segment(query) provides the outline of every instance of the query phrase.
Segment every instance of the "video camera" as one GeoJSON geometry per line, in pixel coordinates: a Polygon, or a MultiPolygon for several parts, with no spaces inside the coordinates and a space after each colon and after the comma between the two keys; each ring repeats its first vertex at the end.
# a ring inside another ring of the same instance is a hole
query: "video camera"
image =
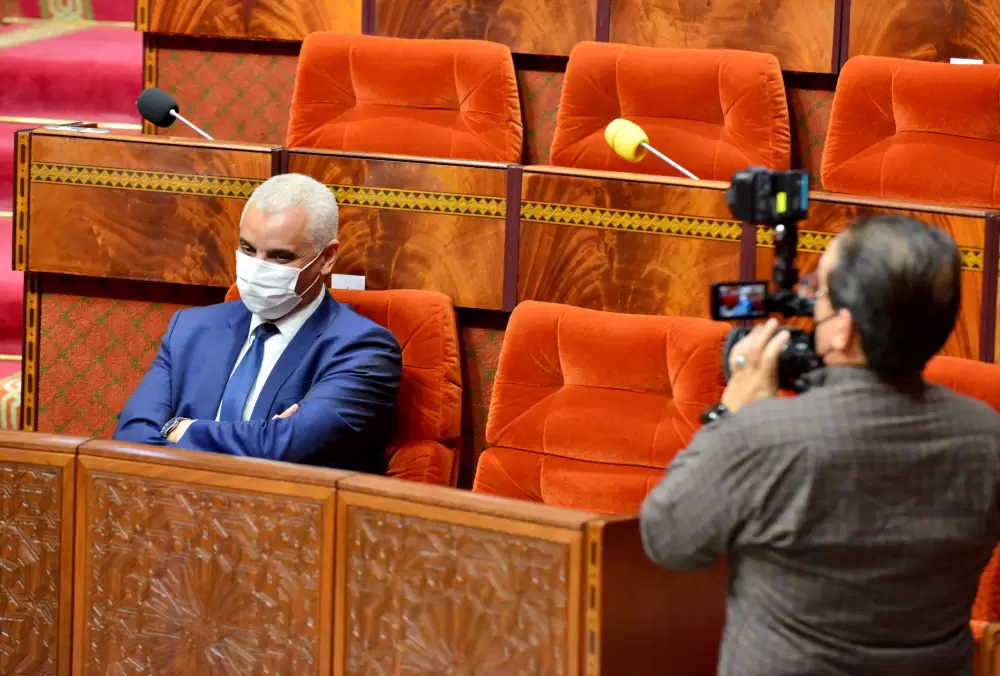
{"type": "MultiPolygon", "coordinates": [[[[786,171],[772,171],[762,167],[752,167],[735,173],[726,197],[735,218],[745,223],[772,227],[774,232],[775,258],[773,269],[774,291],[770,291],[768,281],[738,281],[712,284],[710,298],[712,318],[716,320],[751,320],[765,318],[772,314],[780,314],[786,317],[813,316],[814,301],[799,296],[796,289],[800,278],[795,263],[798,235],[796,224],[808,215],[808,172],[798,170],[786,171]]],[[[782,326],[780,330],[787,330],[791,337],[783,348],[779,358],[778,375],[780,388],[799,392],[806,388],[802,376],[822,365],[821,359],[816,355],[811,334],[792,326],[782,326]]],[[[729,359],[731,351],[737,342],[750,332],[750,328],[739,326],[732,329],[725,340],[723,350],[723,365],[726,381],[730,379],[729,359]]]]}

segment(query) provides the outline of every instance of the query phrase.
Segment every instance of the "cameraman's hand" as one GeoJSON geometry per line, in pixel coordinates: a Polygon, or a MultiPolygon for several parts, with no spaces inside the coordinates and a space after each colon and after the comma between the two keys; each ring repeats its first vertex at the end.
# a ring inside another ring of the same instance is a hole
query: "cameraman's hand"
{"type": "Polygon", "coordinates": [[[744,406],[764,398],[776,396],[778,392],[778,360],[781,350],[791,337],[786,330],[775,335],[779,322],[772,318],[765,323],[757,326],[746,336],[735,345],[731,351],[729,364],[731,376],[723,395],[721,403],[731,412],[735,412],[744,406]]]}

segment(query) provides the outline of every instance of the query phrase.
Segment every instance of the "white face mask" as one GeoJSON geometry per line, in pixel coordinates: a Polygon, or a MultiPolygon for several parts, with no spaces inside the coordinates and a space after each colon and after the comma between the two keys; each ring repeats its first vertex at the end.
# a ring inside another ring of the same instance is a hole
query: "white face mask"
{"type": "Polygon", "coordinates": [[[297,307],[306,293],[321,279],[321,275],[306,289],[300,295],[296,290],[300,274],[318,260],[322,252],[301,269],[277,264],[251,257],[238,250],[236,254],[236,268],[237,284],[241,299],[250,312],[265,320],[276,320],[286,315],[297,307]]]}

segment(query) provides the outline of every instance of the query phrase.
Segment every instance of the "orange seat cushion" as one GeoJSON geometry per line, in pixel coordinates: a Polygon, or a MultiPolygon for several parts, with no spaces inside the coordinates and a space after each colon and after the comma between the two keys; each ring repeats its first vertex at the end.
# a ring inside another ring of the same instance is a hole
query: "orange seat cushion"
{"type": "Polygon", "coordinates": [[[700,426],[699,417],[706,407],[719,401],[724,386],[720,353],[729,325],[693,318],[617,314],[549,303],[525,302],[517,306],[510,319],[500,358],[487,425],[488,448],[480,459],[474,485],[474,491],[606,513],[634,512],[676,453],[684,448],[700,426]]]}
{"type": "Polygon", "coordinates": [[[520,162],[523,132],[515,71],[510,49],[497,43],[469,40],[417,40],[320,32],[307,35],[300,52],[286,145],[298,147],[503,162],[520,162]]]}
{"type": "MultiPolygon", "coordinates": [[[[336,300],[387,329],[395,336],[402,349],[402,375],[399,392],[396,436],[388,448],[388,475],[422,482],[455,486],[458,475],[458,445],[461,433],[461,374],[456,321],[451,301],[445,294],[415,290],[363,291],[330,290],[336,300]]],[[[234,284],[227,293],[226,301],[239,299],[238,288],[234,284]]]]}
{"type": "MultiPolygon", "coordinates": [[[[926,380],[949,388],[955,391],[982,401],[1000,413],[1000,365],[973,360],[946,356],[936,356],[927,365],[924,374],[926,380]]],[[[1000,622],[1000,547],[997,548],[981,576],[979,587],[972,611],[972,619],[977,622],[1000,622]]]]}
{"type": "Polygon", "coordinates": [[[1000,82],[1000,65],[958,65],[890,58],[858,56],[851,59],[843,69],[837,85],[822,165],[823,186],[830,191],[859,195],[921,201],[947,205],[989,208],[1000,206],[1000,100],[997,93],[1000,82]]]}
{"type": "Polygon", "coordinates": [[[568,63],[550,158],[555,166],[679,176],[678,171],[649,154],[637,164],[618,157],[605,142],[604,130],[611,121],[621,117],[637,123],[646,131],[652,145],[702,179],[730,181],[733,173],[755,164],[781,170],[790,167],[790,131],[786,95],[779,63],[773,55],[727,50],[678,50],[589,42],[576,44],[568,63]]]}

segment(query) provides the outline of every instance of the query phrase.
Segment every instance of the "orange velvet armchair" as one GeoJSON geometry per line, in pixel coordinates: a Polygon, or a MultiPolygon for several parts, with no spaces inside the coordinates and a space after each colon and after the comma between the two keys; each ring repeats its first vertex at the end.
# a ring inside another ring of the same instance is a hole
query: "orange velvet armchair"
{"type": "Polygon", "coordinates": [[[289,147],[311,148],[515,163],[520,161],[523,133],[515,72],[510,49],[497,43],[471,40],[406,39],[321,32],[308,35],[301,46],[286,142],[289,147]]]}
{"type": "Polygon", "coordinates": [[[672,458],[685,447],[700,426],[699,418],[705,407],[719,401],[724,385],[720,353],[729,326],[697,318],[627,315],[538,302],[522,302],[511,315],[500,358],[487,425],[488,448],[479,459],[473,491],[604,513],[636,513],[645,495],[661,477],[672,458]]]}
{"type": "MultiPolygon", "coordinates": [[[[931,360],[924,373],[925,379],[984,402],[1000,413],[1000,365],[955,357],[939,356],[931,360]]],[[[972,630],[977,642],[977,646],[981,646],[984,633],[990,624],[1000,622],[1000,547],[998,547],[980,578],[979,588],[972,612],[972,630]]],[[[977,659],[977,675],[981,666],[977,659]]]]}
{"type": "Polygon", "coordinates": [[[785,88],[778,60],[773,55],[731,50],[679,50],[590,42],[576,44],[569,57],[551,152],[551,164],[568,167],[677,176],[681,174],[655,157],[647,156],[636,164],[618,157],[606,144],[603,131],[612,120],[622,117],[639,124],[649,136],[650,143],[702,179],[729,181],[734,172],[755,164],[783,170],[790,166],[790,130],[785,88]]]}
{"type": "MultiPolygon", "coordinates": [[[[363,291],[330,290],[336,300],[391,331],[402,348],[402,376],[398,400],[397,436],[387,449],[389,476],[428,483],[455,486],[458,475],[458,443],[461,432],[461,376],[457,330],[452,301],[442,293],[414,290],[363,291]]],[[[227,293],[226,301],[239,299],[238,288],[234,284],[227,293]]]]}
{"type": "Polygon", "coordinates": [[[858,56],[849,60],[839,77],[822,164],[822,180],[826,190],[857,195],[928,202],[945,205],[990,208],[1000,207],[1000,100],[997,93],[1000,86],[1000,65],[958,65],[879,57],[858,56]]]}

